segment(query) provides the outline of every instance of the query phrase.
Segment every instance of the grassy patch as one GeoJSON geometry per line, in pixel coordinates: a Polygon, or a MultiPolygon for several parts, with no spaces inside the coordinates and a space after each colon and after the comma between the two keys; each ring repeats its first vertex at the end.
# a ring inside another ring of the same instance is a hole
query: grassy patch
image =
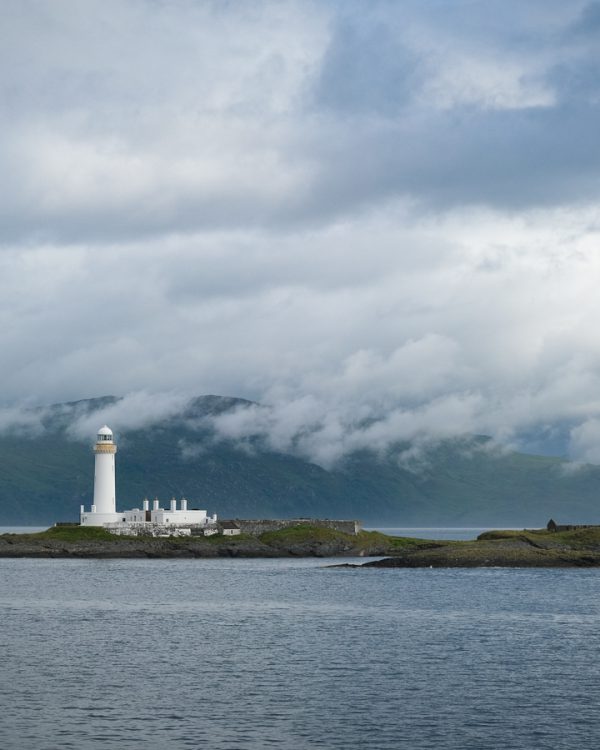
{"type": "Polygon", "coordinates": [[[560,545],[571,547],[584,547],[600,545],[600,526],[556,532],[550,532],[545,529],[533,530],[498,530],[485,532],[477,537],[478,541],[508,540],[512,539],[528,541],[535,545],[543,543],[551,546],[560,545]]]}
{"type": "Polygon", "coordinates": [[[380,549],[389,550],[390,554],[404,549],[415,548],[425,545],[431,545],[432,540],[425,540],[417,538],[390,536],[377,531],[362,531],[352,538],[357,549],[361,551],[380,550],[380,549]]]}
{"type": "Polygon", "coordinates": [[[600,546],[600,527],[595,526],[590,528],[559,532],[543,532],[543,539],[550,543],[561,544],[575,548],[582,547],[595,547],[600,546]]]}
{"type": "Polygon", "coordinates": [[[492,530],[484,532],[477,537],[477,541],[486,541],[508,539],[514,539],[521,538],[526,533],[525,530],[492,530]]]}
{"type": "Polygon", "coordinates": [[[333,529],[308,525],[299,525],[274,531],[269,531],[264,533],[259,536],[259,540],[267,545],[278,546],[286,546],[290,545],[314,542],[325,543],[335,541],[348,541],[352,542],[356,537],[333,529]]]}
{"type": "Polygon", "coordinates": [[[74,527],[51,527],[45,531],[28,534],[16,535],[20,538],[35,540],[51,539],[69,542],[76,542],[88,540],[93,541],[116,541],[121,537],[114,535],[100,527],[72,526],[74,527]]]}
{"type": "Polygon", "coordinates": [[[279,547],[290,547],[303,544],[323,544],[337,542],[353,548],[358,552],[365,552],[376,551],[378,555],[383,552],[391,554],[402,549],[418,547],[424,545],[431,545],[432,541],[405,537],[392,537],[377,531],[362,531],[355,535],[349,534],[333,529],[308,525],[300,525],[275,531],[265,532],[259,537],[260,541],[270,546],[279,547]]]}

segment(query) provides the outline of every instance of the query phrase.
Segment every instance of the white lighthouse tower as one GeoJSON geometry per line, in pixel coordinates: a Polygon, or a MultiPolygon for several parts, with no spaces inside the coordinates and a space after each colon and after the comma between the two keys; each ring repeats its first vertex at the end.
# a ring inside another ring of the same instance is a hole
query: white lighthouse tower
{"type": "Polygon", "coordinates": [[[115,466],[115,455],[118,449],[114,442],[112,430],[105,425],[98,430],[96,443],[94,447],[95,461],[94,490],[93,502],[90,513],[86,513],[82,505],[81,514],[81,525],[100,526],[118,521],[119,517],[116,511],[115,466]]]}
{"type": "Polygon", "coordinates": [[[110,428],[105,425],[98,430],[96,443],[94,448],[95,458],[94,496],[93,505],[97,513],[116,513],[115,466],[115,456],[117,448],[113,440],[113,434],[110,428]]]}

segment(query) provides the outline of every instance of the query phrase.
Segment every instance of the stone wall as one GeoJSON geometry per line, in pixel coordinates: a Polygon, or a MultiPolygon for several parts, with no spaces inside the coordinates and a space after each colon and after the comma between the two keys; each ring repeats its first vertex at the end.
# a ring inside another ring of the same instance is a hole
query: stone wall
{"type": "Polygon", "coordinates": [[[275,531],[291,527],[302,525],[333,529],[342,532],[353,535],[357,534],[362,529],[362,522],[355,520],[338,520],[303,518],[289,519],[259,520],[237,519],[232,519],[238,524],[242,533],[257,536],[269,531],[275,531]]]}

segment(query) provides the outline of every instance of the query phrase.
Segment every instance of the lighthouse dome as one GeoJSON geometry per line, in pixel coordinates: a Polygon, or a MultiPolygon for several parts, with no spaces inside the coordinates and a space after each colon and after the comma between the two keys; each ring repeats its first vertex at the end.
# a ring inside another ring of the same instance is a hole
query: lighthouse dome
{"type": "Polygon", "coordinates": [[[113,437],[113,433],[111,429],[106,425],[105,425],[99,429],[97,434],[97,438],[98,442],[105,442],[112,441],[113,437]]]}

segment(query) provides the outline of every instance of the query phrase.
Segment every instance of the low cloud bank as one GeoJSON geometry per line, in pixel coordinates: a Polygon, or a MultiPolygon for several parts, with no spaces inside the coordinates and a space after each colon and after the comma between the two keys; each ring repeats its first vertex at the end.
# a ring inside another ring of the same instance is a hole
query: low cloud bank
{"type": "Polygon", "coordinates": [[[166,393],[151,393],[144,391],[129,394],[113,403],[80,416],[76,416],[68,428],[68,434],[75,439],[84,440],[94,439],[97,429],[106,423],[116,432],[124,432],[146,428],[170,418],[181,414],[189,403],[190,398],[180,394],[166,393]]]}
{"type": "Polygon", "coordinates": [[[63,428],[69,439],[90,442],[94,440],[98,428],[107,423],[117,433],[140,429],[160,423],[168,418],[182,414],[191,399],[181,394],[140,391],[128,394],[121,398],[105,398],[44,406],[34,407],[24,404],[0,409],[0,435],[18,435],[26,437],[37,437],[63,428]]]}
{"type": "Polygon", "coordinates": [[[43,417],[47,410],[44,409],[28,407],[27,405],[16,405],[0,408],[0,435],[5,434],[12,434],[21,436],[32,437],[42,434],[44,431],[43,417]]]}
{"type": "MultiPolygon", "coordinates": [[[[0,434],[34,438],[62,427],[68,439],[92,443],[99,427],[106,423],[119,435],[161,424],[170,419],[178,420],[188,435],[178,443],[184,458],[197,458],[215,442],[226,441],[245,451],[268,450],[297,456],[327,468],[334,467],[354,452],[368,450],[384,457],[394,450],[396,460],[406,468],[419,471],[426,463],[428,451],[446,439],[466,439],[464,450],[485,450],[491,453],[527,449],[532,433],[537,434],[541,445],[550,430],[547,424],[534,421],[523,406],[535,400],[531,393],[509,404],[493,405],[487,393],[450,393],[416,403],[392,406],[377,399],[327,401],[323,394],[275,400],[268,404],[244,402],[221,412],[198,417],[191,408],[193,397],[181,393],[138,391],[114,400],[87,401],[42,407],[16,406],[0,408],[0,434]],[[474,445],[470,439],[477,435],[487,435],[492,440],[474,445]],[[509,424],[506,414],[521,415],[509,424]],[[194,439],[194,433],[202,432],[202,439],[194,439]]],[[[600,418],[587,418],[564,427],[564,453],[573,461],[565,470],[575,470],[584,463],[600,464],[600,418]]]]}
{"type": "Polygon", "coordinates": [[[442,439],[472,434],[474,423],[473,414],[477,404],[477,398],[448,396],[416,409],[395,409],[382,416],[371,409],[344,409],[341,405],[329,410],[325,404],[311,395],[293,401],[268,407],[260,405],[241,406],[229,412],[211,418],[210,422],[218,438],[232,441],[248,447],[251,441],[258,439],[265,448],[272,451],[295,454],[328,468],[355,451],[369,450],[383,456],[395,444],[407,444],[398,455],[398,461],[413,462],[424,450],[442,439]]]}

